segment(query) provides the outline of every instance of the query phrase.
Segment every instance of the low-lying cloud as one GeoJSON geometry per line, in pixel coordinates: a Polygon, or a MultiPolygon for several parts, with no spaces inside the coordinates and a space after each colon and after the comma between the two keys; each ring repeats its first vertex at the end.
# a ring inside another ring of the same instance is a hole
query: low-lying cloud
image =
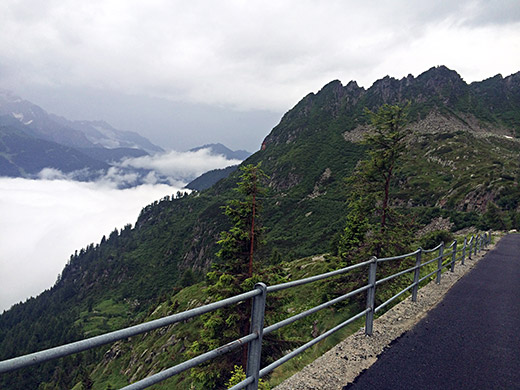
{"type": "Polygon", "coordinates": [[[163,154],[126,159],[118,165],[122,168],[129,168],[150,170],[155,172],[160,175],[166,176],[175,180],[188,182],[199,176],[203,173],[213,169],[222,168],[232,165],[240,164],[241,160],[228,160],[225,156],[212,154],[210,149],[201,149],[194,152],[181,152],[173,151],[163,154]]]}
{"type": "Polygon", "coordinates": [[[93,181],[105,186],[123,189],[145,184],[166,184],[176,187],[183,187],[202,174],[210,170],[228,167],[228,166],[240,164],[241,160],[228,159],[223,155],[212,154],[210,149],[201,149],[194,152],[183,152],[171,151],[166,153],[136,158],[128,158],[113,164],[108,170],[92,171],[88,169],[82,169],[67,173],[53,168],[44,168],[36,177],[42,180],[60,180],[93,181]]]}
{"type": "Polygon", "coordinates": [[[74,251],[85,247],[91,243],[98,243],[104,235],[108,236],[115,228],[120,228],[129,223],[134,224],[143,207],[167,195],[172,196],[182,188],[163,184],[148,184],[126,189],[119,189],[102,182],[77,182],[58,177],[60,173],[54,172],[53,180],[37,180],[0,178],[0,268],[0,312],[7,309],[13,304],[37,295],[54,284],[58,275],[74,251]]]}
{"type": "Polygon", "coordinates": [[[116,228],[135,223],[141,209],[147,205],[167,195],[173,196],[190,181],[209,170],[239,164],[240,160],[227,160],[223,155],[212,155],[208,148],[193,152],[170,152],[158,155],[127,159],[114,165],[107,171],[92,172],[83,170],[66,173],[50,168],[43,169],[38,176],[39,180],[0,178],[0,276],[0,312],[7,309],[13,304],[37,295],[53,285],[69,258],[75,251],[100,241],[103,235],[107,236],[116,228]]]}

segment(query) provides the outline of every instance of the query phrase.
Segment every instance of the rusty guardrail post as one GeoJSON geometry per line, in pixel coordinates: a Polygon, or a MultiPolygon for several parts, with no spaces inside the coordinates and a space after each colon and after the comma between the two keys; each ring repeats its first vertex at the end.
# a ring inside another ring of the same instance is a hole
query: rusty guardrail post
{"type": "Polygon", "coordinates": [[[372,335],[373,331],[373,326],[375,303],[376,274],[377,270],[377,259],[374,255],[370,260],[372,261],[369,266],[368,283],[370,287],[367,291],[367,300],[366,307],[367,309],[365,325],[365,335],[372,335]]]}
{"type": "Polygon", "coordinates": [[[261,360],[262,340],[263,336],[264,318],[266,300],[267,288],[264,283],[257,283],[254,289],[260,289],[262,293],[254,297],[253,300],[251,314],[251,333],[255,333],[259,336],[248,344],[248,353],[247,362],[246,377],[252,377],[254,378],[253,382],[246,387],[247,390],[257,390],[258,388],[260,366],[261,360]]]}

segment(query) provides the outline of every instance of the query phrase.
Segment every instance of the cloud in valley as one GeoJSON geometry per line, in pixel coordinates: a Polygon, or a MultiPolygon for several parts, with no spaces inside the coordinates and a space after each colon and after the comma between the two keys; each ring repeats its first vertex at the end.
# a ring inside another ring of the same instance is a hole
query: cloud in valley
{"type": "Polygon", "coordinates": [[[143,185],[135,188],[120,190],[102,183],[85,183],[53,178],[55,180],[36,180],[0,178],[0,268],[0,312],[13,304],[40,293],[53,285],[72,253],[92,243],[98,243],[103,235],[107,236],[116,228],[120,228],[129,223],[134,224],[143,207],[167,195],[173,196],[180,188],[166,185],[143,185]]]}
{"type": "Polygon", "coordinates": [[[127,188],[142,184],[151,184],[164,183],[181,188],[205,172],[212,170],[240,164],[242,160],[227,159],[222,155],[212,154],[211,149],[200,149],[194,152],[180,152],[174,151],[135,158],[128,158],[114,164],[106,171],[92,171],[85,169],[65,173],[53,168],[45,168],[36,176],[41,180],[69,180],[86,181],[85,177],[91,182],[93,177],[97,183],[106,187],[119,188],[127,188]]]}
{"type": "Polygon", "coordinates": [[[228,160],[225,156],[211,154],[210,149],[201,149],[195,152],[182,152],[172,151],[164,154],[126,159],[119,165],[124,168],[128,168],[147,169],[152,170],[162,175],[167,176],[178,182],[184,181],[186,184],[203,173],[213,169],[229,167],[227,166],[240,164],[241,160],[228,160]]]}
{"type": "Polygon", "coordinates": [[[47,168],[41,171],[38,180],[0,178],[0,275],[0,312],[15,303],[40,293],[45,289],[51,287],[71,254],[91,243],[98,243],[103,235],[109,235],[114,229],[135,222],[140,211],[143,207],[167,195],[172,196],[184,187],[187,183],[208,170],[239,164],[240,160],[227,160],[224,156],[211,154],[209,149],[202,149],[195,152],[172,152],[126,160],[102,173],[95,182],[80,182],[74,180],[93,172],[79,171],[66,174],[55,169],[47,168]],[[158,184],[159,179],[163,183],[166,179],[167,184],[158,184]]]}

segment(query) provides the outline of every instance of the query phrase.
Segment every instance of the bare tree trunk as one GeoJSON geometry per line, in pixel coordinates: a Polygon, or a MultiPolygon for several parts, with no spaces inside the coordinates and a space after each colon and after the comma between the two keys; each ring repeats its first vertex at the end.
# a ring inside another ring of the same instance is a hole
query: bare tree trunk
{"type": "Polygon", "coordinates": [[[252,222],[251,226],[250,245],[249,264],[248,277],[252,277],[253,271],[253,265],[254,243],[254,233],[255,223],[256,201],[256,192],[253,193],[252,206],[252,222]]]}

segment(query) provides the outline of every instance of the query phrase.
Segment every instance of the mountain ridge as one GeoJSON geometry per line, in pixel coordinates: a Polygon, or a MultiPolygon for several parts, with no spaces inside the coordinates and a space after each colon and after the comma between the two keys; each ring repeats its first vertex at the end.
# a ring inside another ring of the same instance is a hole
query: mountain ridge
{"type": "Polygon", "coordinates": [[[102,172],[109,168],[111,162],[130,157],[142,156],[165,151],[137,133],[117,130],[104,121],[70,121],[62,117],[47,113],[44,109],[6,90],[0,90],[0,174],[7,176],[34,178],[36,174],[45,168],[57,169],[65,173],[78,172],[78,180],[93,180],[102,172]],[[33,155],[26,154],[29,149],[33,155]]]}
{"type": "MultiPolygon", "coordinates": [[[[312,107],[316,105],[327,105],[327,112],[336,118],[346,111],[348,115],[354,115],[354,119],[359,121],[364,115],[363,110],[346,110],[357,105],[361,102],[370,110],[376,106],[387,103],[404,103],[414,96],[411,110],[412,120],[416,120],[421,113],[416,106],[426,104],[429,111],[436,106],[442,113],[449,109],[470,108],[474,96],[480,92],[484,99],[497,98],[497,94],[487,92],[501,86],[502,95],[499,100],[508,103],[499,107],[490,106],[489,112],[481,112],[482,107],[476,107],[468,111],[479,119],[498,121],[505,120],[508,127],[517,126],[518,130],[516,136],[520,136],[520,116],[510,117],[505,109],[515,109],[516,103],[520,103],[520,71],[504,78],[500,74],[479,82],[465,83],[457,72],[449,69],[445,66],[441,66],[432,68],[416,77],[409,75],[399,80],[389,76],[385,77],[374,82],[370,88],[359,87],[355,81],[351,81],[344,86],[339,80],[331,81],[316,93],[309,93],[284,115],[280,123],[305,118],[312,114],[312,107]],[[494,117],[499,114],[498,118],[494,117]]],[[[264,140],[264,145],[268,145],[275,139],[277,126],[264,140]]],[[[286,137],[283,142],[288,142],[286,137]]]]}
{"type": "Polygon", "coordinates": [[[161,152],[165,151],[145,138],[134,132],[117,130],[104,121],[72,121],[60,116],[49,113],[39,106],[20,97],[10,91],[0,89],[0,115],[14,117],[31,130],[33,135],[46,140],[73,147],[95,147],[106,146],[109,141],[113,148],[120,147],[127,147],[140,148],[149,153],[161,152]]]}

